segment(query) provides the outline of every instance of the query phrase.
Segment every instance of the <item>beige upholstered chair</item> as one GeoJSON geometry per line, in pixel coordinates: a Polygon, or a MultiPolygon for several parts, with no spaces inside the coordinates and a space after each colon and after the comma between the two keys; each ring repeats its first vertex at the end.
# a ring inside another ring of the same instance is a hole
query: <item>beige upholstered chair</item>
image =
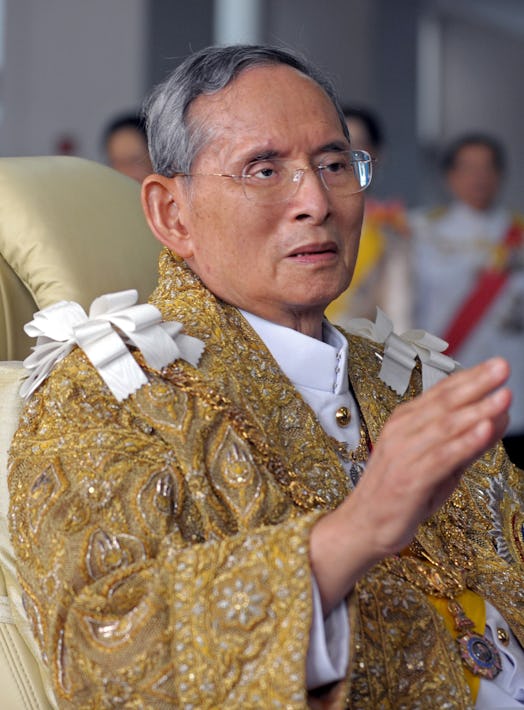
{"type": "Polygon", "coordinates": [[[8,493],[6,477],[7,450],[16,426],[21,404],[18,392],[23,370],[20,362],[16,363],[0,363],[0,580],[0,706],[5,710],[45,710],[56,707],[47,675],[39,663],[39,653],[23,608],[20,588],[17,580],[16,563],[9,538],[7,526],[8,493]]]}
{"type": "Polygon", "coordinates": [[[10,360],[19,362],[0,362],[0,707],[4,710],[44,710],[55,707],[52,691],[25,616],[7,524],[8,492],[6,476],[7,452],[17,423],[21,405],[18,390],[23,374],[20,360],[29,354],[30,342],[23,332],[23,325],[31,319],[34,312],[59,300],[77,300],[86,310],[94,298],[104,293],[136,287],[143,301],[154,287],[159,246],[147,227],[140,207],[139,184],[99,164],[72,157],[37,157],[32,158],[0,158],[0,361],[10,360]]]}
{"type": "Polygon", "coordinates": [[[31,319],[34,312],[60,300],[74,300],[86,308],[97,295],[136,287],[142,301],[150,294],[156,279],[156,264],[160,246],[147,227],[140,205],[138,183],[98,163],[78,158],[54,157],[0,158],[0,360],[23,359],[29,352],[30,342],[21,327],[31,319]]]}

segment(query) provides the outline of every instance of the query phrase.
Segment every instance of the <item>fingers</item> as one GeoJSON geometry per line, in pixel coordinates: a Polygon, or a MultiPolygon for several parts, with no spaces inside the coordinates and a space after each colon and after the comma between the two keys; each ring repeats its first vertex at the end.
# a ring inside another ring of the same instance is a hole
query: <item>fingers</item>
{"type": "Polygon", "coordinates": [[[447,411],[478,401],[504,384],[509,375],[509,367],[506,361],[501,358],[494,358],[474,367],[454,373],[406,405],[406,409],[420,407],[419,415],[424,419],[424,414],[431,413],[431,407],[438,405],[447,411]]]}
{"type": "Polygon", "coordinates": [[[501,437],[508,423],[508,416],[506,412],[502,412],[498,417],[481,419],[473,422],[468,426],[462,426],[458,429],[451,428],[446,432],[430,432],[423,442],[418,442],[418,446],[411,450],[412,460],[416,460],[420,470],[426,472],[426,479],[429,484],[437,484],[449,477],[453,477],[457,470],[463,470],[484,452],[493,446],[501,437]]]}
{"type": "MultiPolygon", "coordinates": [[[[449,405],[449,388],[443,398],[432,397],[429,402],[421,397],[416,406],[407,405],[403,413],[397,418],[393,415],[385,427],[375,449],[384,461],[399,457],[417,469],[426,472],[425,481],[429,484],[438,484],[458,468],[464,468],[502,437],[508,422],[508,411],[511,401],[511,393],[506,387],[489,393],[478,401],[470,401],[470,394],[465,395],[466,403],[458,406],[460,399],[449,405]]],[[[486,391],[483,384],[480,391],[486,391]]]]}
{"type": "Polygon", "coordinates": [[[507,414],[511,401],[511,392],[505,388],[489,394],[480,400],[454,409],[448,409],[444,406],[433,409],[429,406],[425,407],[424,417],[418,417],[415,425],[411,427],[412,435],[418,438],[419,447],[426,447],[440,440],[453,441],[454,438],[464,436],[473,444],[484,439],[477,431],[479,425],[491,421],[494,430],[499,437],[503,435],[504,428],[507,424],[507,414]]]}
{"type": "Polygon", "coordinates": [[[451,403],[456,400],[462,400],[467,401],[468,396],[472,400],[504,384],[509,376],[510,370],[508,363],[502,358],[496,357],[481,363],[473,367],[459,371],[451,375],[427,392],[436,398],[442,393],[446,392],[451,403]]]}
{"type": "Polygon", "coordinates": [[[380,539],[379,548],[390,550],[410,539],[417,525],[434,512],[447,498],[458,484],[465,468],[501,437],[507,425],[511,394],[507,388],[500,388],[509,374],[509,370],[504,360],[496,359],[451,377],[412,401],[398,408],[386,424],[376,444],[360,483],[355,492],[380,539]]]}
{"type": "Polygon", "coordinates": [[[508,411],[511,401],[511,393],[506,388],[498,389],[505,381],[509,373],[509,368],[504,360],[497,358],[451,376],[410,402],[402,405],[396,410],[390,420],[390,428],[396,430],[408,428],[408,436],[419,437],[420,446],[424,447],[430,444],[432,438],[448,438],[459,434],[473,427],[481,420],[488,419],[494,422],[498,431],[503,431],[499,425],[498,418],[508,411]]]}
{"type": "Polygon", "coordinates": [[[509,367],[504,360],[497,358],[451,376],[415,399],[397,408],[388,421],[375,445],[362,477],[352,494],[334,511],[323,517],[313,529],[310,547],[313,567],[326,611],[346,594],[365,571],[378,560],[403,549],[413,538],[419,525],[437,510],[453,492],[467,466],[501,437],[507,425],[511,394],[503,385],[509,374],[509,367]]]}

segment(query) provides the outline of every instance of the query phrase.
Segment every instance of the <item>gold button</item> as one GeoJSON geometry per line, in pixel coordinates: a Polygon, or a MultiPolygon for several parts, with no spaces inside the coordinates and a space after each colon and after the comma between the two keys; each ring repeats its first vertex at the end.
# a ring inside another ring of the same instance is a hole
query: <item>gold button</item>
{"type": "Polygon", "coordinates": [[[503,628],[498,626],[497,631],[497,637],[500,642],[506,647],[509,643],[509,635],[507,631],[503,628]]]}
{"type": "Polygon", "coordinates": [[[350,422],[351,418],[351,414],[350,410],[346,407],[341,407],[336,411],[335,416],[337,424],[341,427],[346,427],[350,422]]]}

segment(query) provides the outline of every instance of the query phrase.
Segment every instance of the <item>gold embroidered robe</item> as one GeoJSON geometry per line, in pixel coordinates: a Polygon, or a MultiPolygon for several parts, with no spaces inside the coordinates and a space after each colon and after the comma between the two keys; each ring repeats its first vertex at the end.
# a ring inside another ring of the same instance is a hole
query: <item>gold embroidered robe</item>
{"type": "MultiPolygon", "coordinates": [[[[350,490],[336,453],[317,420],[238,311],[216,299],[185,266],[166,250],[161,256],[159,285],[151,299],[167,320],[180,320],[187,333],[205,340],[206,350],[197,369],[179,360],[160,373],[149,369],[135,353],[150,382],[121,404],[116,401],[80,349],[65,358],[28,402],[12,445],[10,461],[10,523],[28,615],[53,680],[60,708],[304,708],[310,706],[330,708],[466,708],[472,705],[455,645],[423,591],[406,579],[404,558],[393,558],[374,567],[359,584],[350,599],[351,657],[347,678],[322,699],[306,697],[305,662],[311,616],[311,599],[308,542],[310,529],[320,514],[338,505],[350,490]]],[[[501,610],[520,640],[524,640],[522,509],[523,481],[500,447],[489,452],[471,470],[443,510],[419,530],[418,541],[436,560],[466,569],[467,584],[501,610]]],[[[399,398],[378,379],[377,345],[351,337],[349,368],[352,386],[374,442],[399,398]]],[[[416,371],[407,398],[418,391],[420,377],[416,371]]]]}

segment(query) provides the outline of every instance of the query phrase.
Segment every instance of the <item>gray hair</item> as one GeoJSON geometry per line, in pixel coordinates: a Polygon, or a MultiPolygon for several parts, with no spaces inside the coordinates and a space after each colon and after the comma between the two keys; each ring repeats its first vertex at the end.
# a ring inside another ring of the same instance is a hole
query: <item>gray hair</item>
{"type": "Polygon", "coordinates": [[[288,65],[315,81],[325,92],[336,108],[344,134],[349,139],[348,130],[333,83],[320,70],[299,54],[293,51],[262,45],[233,45],[229,46],[214,46],[203,49],[189,56],[174,70],[166,80],[155,88],[144,105],[149,150],[154,170],[169,178],[178,172],[189,173],[198,153],[211,137],[209,127],[189,116],[190,104],[200,95],[218,92],[232,82],[242,71],[255,66],[278,64],[288,65]]]}

